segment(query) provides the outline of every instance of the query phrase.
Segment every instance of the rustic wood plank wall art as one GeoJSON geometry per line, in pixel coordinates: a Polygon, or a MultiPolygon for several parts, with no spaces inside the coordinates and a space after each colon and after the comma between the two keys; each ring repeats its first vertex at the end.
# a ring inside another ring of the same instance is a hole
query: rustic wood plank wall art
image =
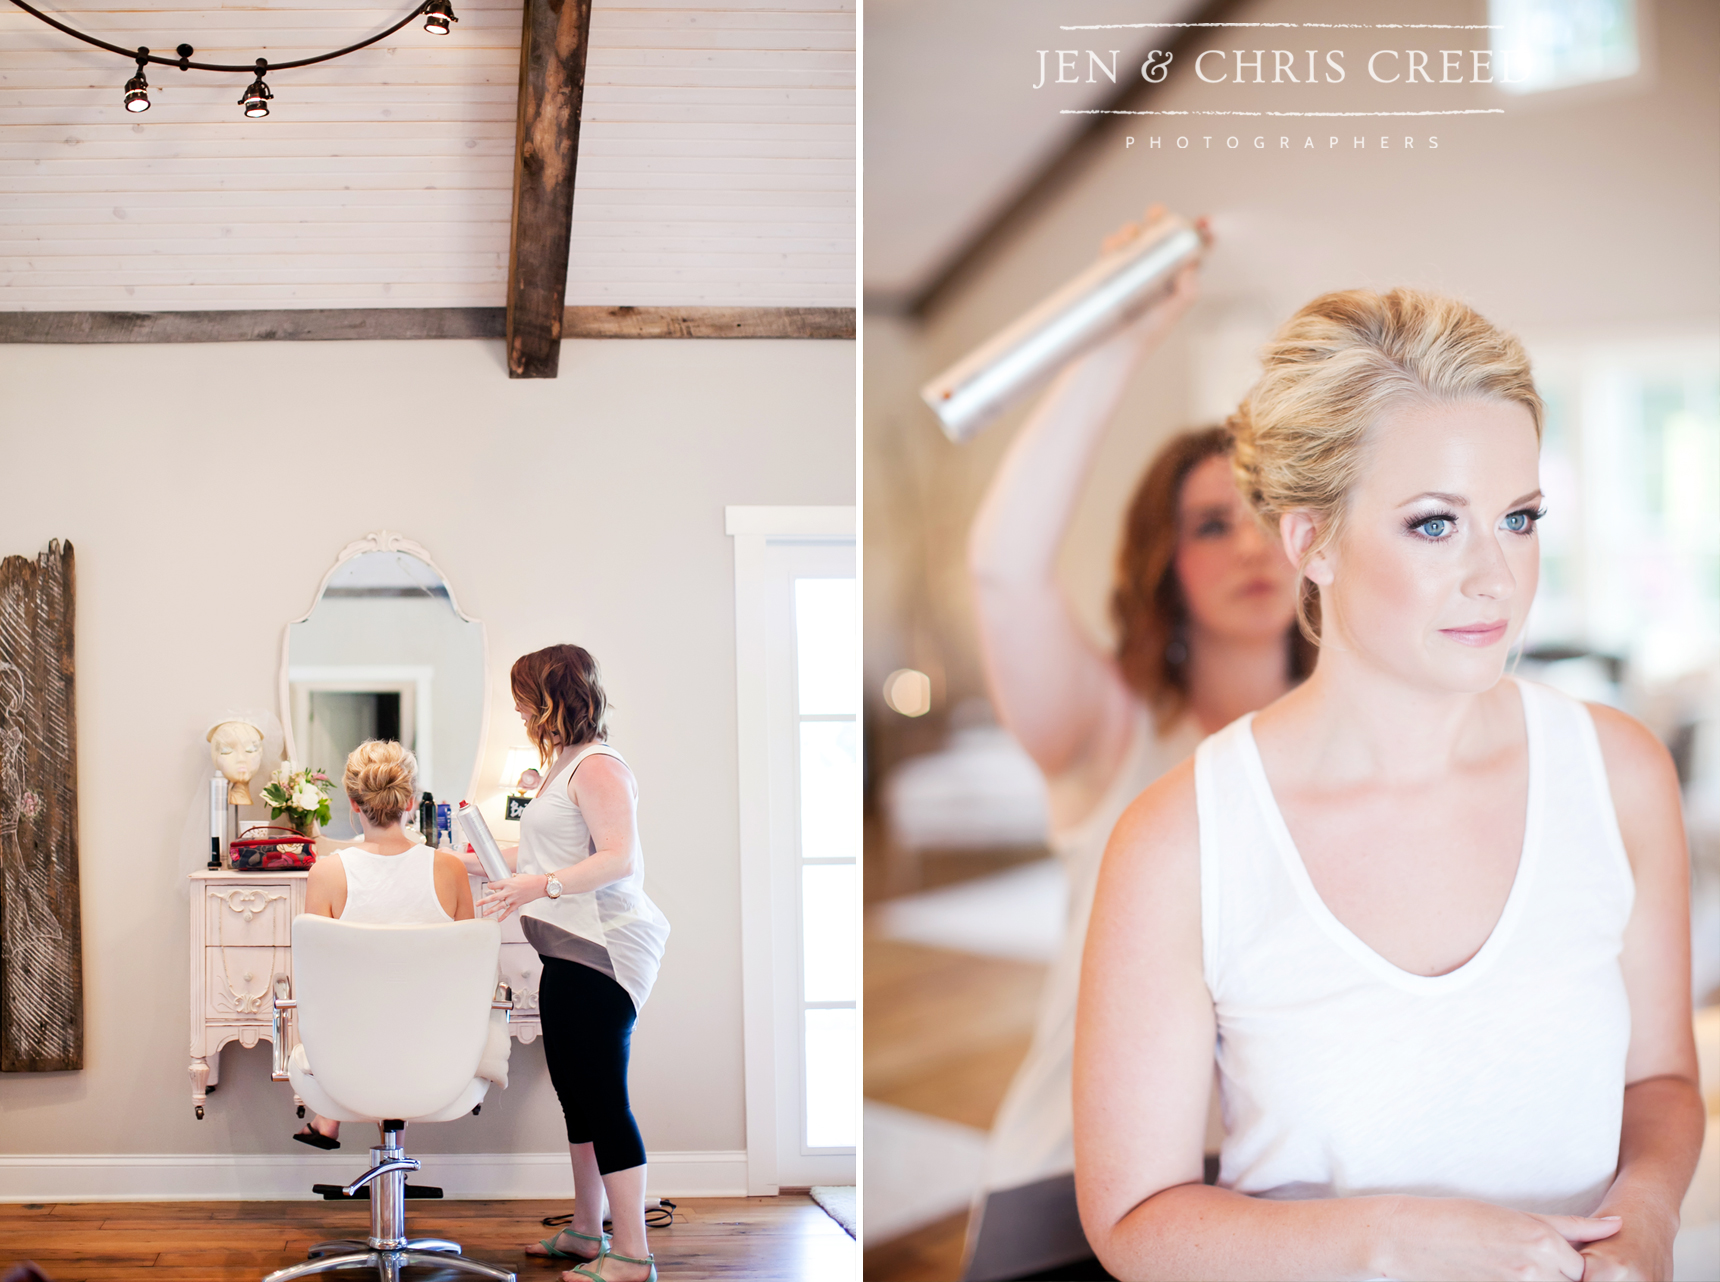
{"type": "Polygon", "coordinates": [[[510,255],[507,283],[507,364],[510,378],[554,378],[558,371],[591,12],[591,0],[526,0],[522,36],[510,255]]]}
{"type": "Polygon", "coordinates": [[[55,540],[37,559],[11,555],[0,562],[0,1071],[64,1071],[83,1067],[83,1024],[73,643],[75,573],[73,547],[55,540]]]}

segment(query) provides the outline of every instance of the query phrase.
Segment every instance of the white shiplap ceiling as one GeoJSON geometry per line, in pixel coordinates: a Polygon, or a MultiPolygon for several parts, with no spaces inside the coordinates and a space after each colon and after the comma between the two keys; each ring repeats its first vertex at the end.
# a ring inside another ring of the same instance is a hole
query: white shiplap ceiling
{"type": "MultiPolygon", "coordinates": [[[[329,64],[272,74],[273,114],[246,121],[235,104],[246,78],[151,66],[151,111],[130,116],[120,102],[132,64],[52,30],[9,4],[0,4],[0,310],[118,310],[502,305],[508,253],[521,17],[521,0],[455,0],[459,21],[450,37],[429,36],[417,20],[382,43],[329,64]]],[[[686,0],[597,0],[593,8],[567,292],[568,304],[780,306],[853,306],[855,260],[856,25],[853,0],[778,0],[690,8],[686,0]]],[[[127,8],[37,4],[61,20],[114,43],[169,55],[184,40],[207,62],[287,61],[349,44],[397,21],[412,0],[305,0],[188,10],[145,0],[127,8]]]]}
{"type": "Polygon", "coordinates": [[[865,290],[868,298],[887,305],[914,300],[1091,118],[1058,114],[1061,109],[1092,109],[1129,84],[1138,84],[1143,52],[1166,44],[1173,31],[1127,30],[1077,33],[1061,30],[1065,25],[1104,23],[1169,23],[1193,20],[1203,0],[868,0],[866,11],[866,221],[865,290]],[[1037,49],[1119,49],[1117,85],[1081,65],[1096,82],[1034,90],[1038,72],[1037,49]]]}

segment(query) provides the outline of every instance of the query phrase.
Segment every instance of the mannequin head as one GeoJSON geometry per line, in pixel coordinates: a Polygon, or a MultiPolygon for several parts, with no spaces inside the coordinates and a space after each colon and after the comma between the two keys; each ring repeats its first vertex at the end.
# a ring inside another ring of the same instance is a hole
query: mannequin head
{"type": "Polygon", "coordinates": [[[264,733],[260,728],[248,721],[228,720],[213,726],[205,737],[210,744],[211,760],[230,784],[229,801],[235,805],[249,805],[252,800],[246,784],[256,773],[262,757],[264,733]]]}

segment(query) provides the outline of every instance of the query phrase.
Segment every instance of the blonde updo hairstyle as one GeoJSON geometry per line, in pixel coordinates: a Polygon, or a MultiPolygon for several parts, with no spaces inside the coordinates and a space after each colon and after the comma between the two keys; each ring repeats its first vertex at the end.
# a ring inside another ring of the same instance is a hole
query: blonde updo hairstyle
{"type": "MultiPolygon", "coordinates": [[[[1388,412],[1408,404],[1486,399],[1519,403],[1530,412],[1538,441],[1543,427],[1543,404],[1532,380],[1528,356],[1518,341],[1457,300],[1410,289],[1396,289],[1384,294],[1365,289],[1332,293],[1313,300],[1281,328],[1262,352],[1263,373],[1228,424],[1234,440],[1233,465],[1240,489],[1271,537],[1277,538],[1281,515],[1302,509],[1314,515],[1316,531],[1299,568],[1338,538],[1348,496],[1362,471],[1372,431],[1388,412]]],[[[1319,643],[1319,588],[1304,576],[1298,593],[1297,617],[1304,636],[1319,643]]]]}
{"type": "Polygon", "coordinates": [[[372,740],[361,744],[350,753],[346,763],[343,784],[347,796],[359,806],[364,816],[373,826],[386,827],[392,824],[413,805],[416,795],[417,763],[414,754],[397,742],[372,740]]]}

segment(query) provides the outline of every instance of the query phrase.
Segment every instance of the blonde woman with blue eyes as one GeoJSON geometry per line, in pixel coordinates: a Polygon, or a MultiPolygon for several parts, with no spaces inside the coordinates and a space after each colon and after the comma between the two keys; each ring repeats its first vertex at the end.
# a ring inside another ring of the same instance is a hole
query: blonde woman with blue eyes
{"type": "Polygon", "coordinates": [[[1505,675],[1537,585],[1541,406],[1522,347],[1461,303],[1401,289],[1328,295],[1304,307],[1266,348],[1263,374],[1232,422],[1240,489],[1303,576],[1298,615],[1320,647],[1314,672],[1296,689],[1215,735],[1128,807],[1105,853],[1082,973],[1074,1081],[1077,1189],[1086,1236],[1118,1278],[1664,1278],[1704,1126],[1691,1024],[1686,855],[1675,772],[1663,747],[1630,717],[1505,675]],[[1202,1133],[1216,1057],[1226,1132],[1216,1188],[1202,1184],[1202,1133]]]}

